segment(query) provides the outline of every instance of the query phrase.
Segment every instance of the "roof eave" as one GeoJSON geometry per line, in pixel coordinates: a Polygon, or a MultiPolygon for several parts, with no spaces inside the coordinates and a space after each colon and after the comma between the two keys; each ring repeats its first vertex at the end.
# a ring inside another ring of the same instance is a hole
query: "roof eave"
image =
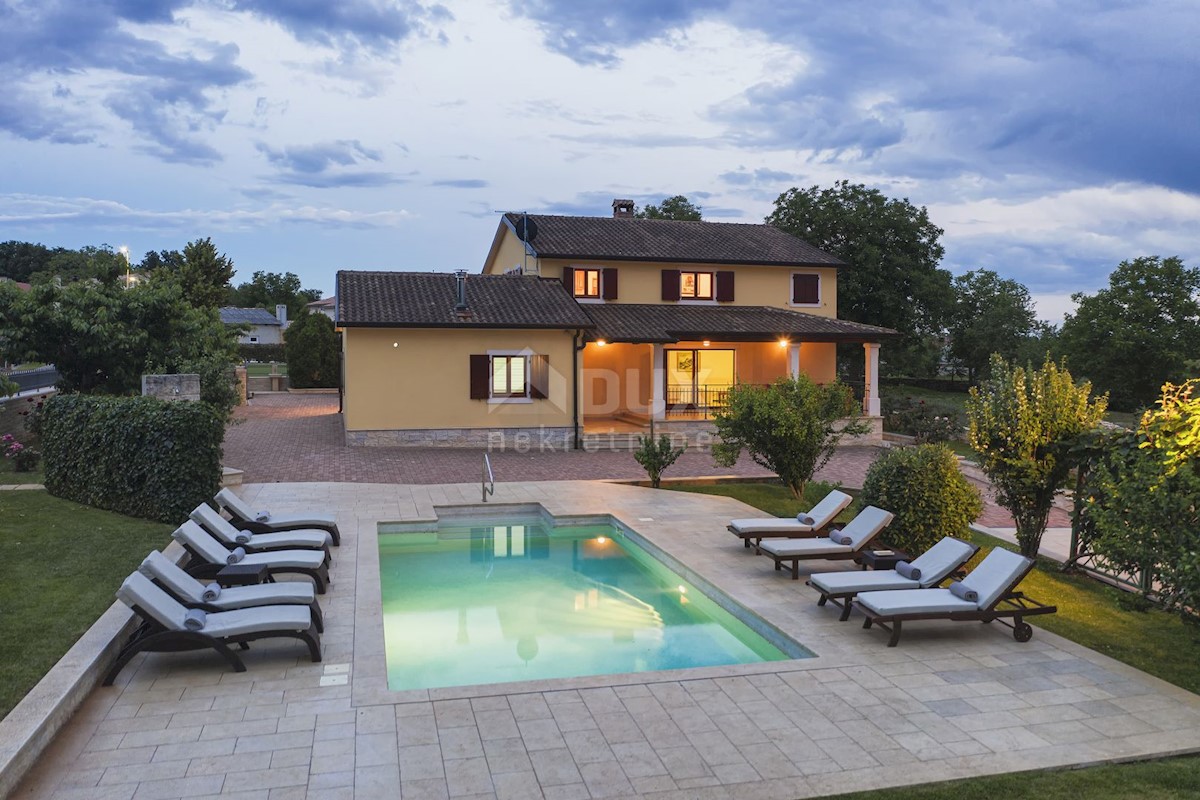
{"type": "Polygon", "coordinates": [[[763,266],[797,268],[837,268],[850,266],[846,263],[840,261],[828,262],[747,260],[711,259],[688,259],[661,257],[581,254],[571,253],[542,252],[537,256],[544,259],[577,260],[619,262],[632,262],[751,266],[763,266]]]}

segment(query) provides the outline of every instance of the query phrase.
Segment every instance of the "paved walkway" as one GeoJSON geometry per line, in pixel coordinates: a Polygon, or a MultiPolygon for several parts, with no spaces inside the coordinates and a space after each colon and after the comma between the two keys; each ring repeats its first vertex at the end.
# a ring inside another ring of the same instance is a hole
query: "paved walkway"
{"type": "MultiPolygon", "coordinates": [[[[339,482],[407,484],[474,483],[481,478],[481,457],[478,449],[426,448],[346,447],[335,394],[260,394],[234,413],[238,423],[229,427],[225,442],[225,465],[243,470],[245,483],[302,482],[339,482]]],[[[645,473],[628,452],[496,452],[490,455],[497,480],[508,482],[558,480],[645,479],[645,473]]],[[[716,476],[773,477],[745,455],[733,468],[718,467],[707,452],[688,451],[667,471],[667,478],[716,476]]],[[[815,477],[859,489],[870,463],[879,455],[877,447],[843,446],[815,477]]],[[[968,473],[984,493],[985,508],[977,523],[990,528],[1012,527],[1011,516],[997,505],[986,482],[968,473]]],[[[1069,517],[1063,507],[1054,509],[1049,527],[1070,526],[1069,517]]]]}
{"type": "Polygon", "coordinates": [[[908,626],[898,648],[885,647],[886,635],[816,605],[813,592],[742,548],[720,521],[755,512],[732,499],[594,482],[499,484],[494,503],[539,504],[554,515],[611,514],[675,559],[679,569],[717,585],[739,604],[816,653],[816,658],[686,670],[403,692],[387,690],[377,523],[434,519],[447,506],[478,503],[475,484],[411,486],[336,483],[245,486],[240,491],[254,507],[299,510],[317,507],[338,517],[344,542],[334,553],[331,592],[321,598],[327,624],[323,664],[311,664],[298,643],[264,639],[245,653],[249,671],[234,674],[212,653],[148,654],[133,660],[113,687],[95,689],[14,797],[134,800],[218,795],[256,800],[319,798],[561,798],[642,797],[666,800],[812,797],[886,786],[1178,753],[1200,748],[1200,698],[1040,629],[1029,643],[1017,643],[1000,624],[933,622],[908,626]]]}

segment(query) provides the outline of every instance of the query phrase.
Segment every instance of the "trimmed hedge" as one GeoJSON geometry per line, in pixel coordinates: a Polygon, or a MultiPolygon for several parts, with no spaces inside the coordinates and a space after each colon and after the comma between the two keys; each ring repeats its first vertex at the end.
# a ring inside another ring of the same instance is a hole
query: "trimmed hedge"
{"type": "Polygon", "coordinates": [[[281,343],[272,344],[262,343],[239,343],[238,348],[238,356],[243,361],[273,362],[286,363],[285,345],[281,343]]]}
{"type": "Polygon", "coordinates": [[[913,447],[893,448],[876,459],[868,469],[859,498],[862,505],[873,505],[895,513],[895,518],[880,536],[882,540],[916,557],[947,535],[963,539],[970,525],[983,510],[980,494],[959,471],[954,454],[942,444],[923,444],[913,447]]]}
{"type": "Polygon", "coordinates": [[[211,498],[219,487],[221,476],[221,450],[225,422],[219,411],[206,403],[165,401],[149,397],[120,397],[71,394],[54,396],[45,402],[40,419],[46,488],[51,494],[85,504],[133,516],[173,523],[182,522],[196,505],[211,498]]]}

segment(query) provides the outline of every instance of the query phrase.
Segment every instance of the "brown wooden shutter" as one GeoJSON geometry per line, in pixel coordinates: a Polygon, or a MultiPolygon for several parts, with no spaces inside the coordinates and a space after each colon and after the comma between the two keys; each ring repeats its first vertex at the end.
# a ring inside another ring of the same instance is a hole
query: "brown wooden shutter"
{"type": "Polygon", "coordinates": [[[574,268],[564,266],[562,274],[562,281],[564,286],[569,294],[574,295],[574,268]]]}
{"type": "Polygon", "coordinates": [[[490,395],[489,389],[490,377],[490,359],[488,355],[481,355],[471,354],[470,359],[470,399],[489,399],[490,395]]]}
{"type": "Polygon", "coordinates": [[[732,271],[717,271],[715,277],[716,285],[715,290],[716,300],[720,302],[734,302],[734,279],[735,273],[732,271]]]}
{"type": "Polygon", "coordinates": [[[534,399],[548,399],[549,385],[549,376],[548,355],[542,354],[535,354],[530,357],[530,396],[534,399]]]}
{"type": "Polygon", "coordinates": [[[616,300],[618,296],[618,280],[616,268],[604,268],[602,272],[602,295],[604,300],[616,300]]]}
{"type": "Polygon", "coordinates": [[[675,270],[665,269],[661,271],[662,279],[662,292],[661,296],[663,301],[678,301],[680,298],[680,270],[675,270]]]}
{"type": "Polygon", "coordinates": [[[795,274],[793,278],[792,302],[796,304],[807,304],[814,305],[819,303],[819,276],[811,274],[795,274]]]}

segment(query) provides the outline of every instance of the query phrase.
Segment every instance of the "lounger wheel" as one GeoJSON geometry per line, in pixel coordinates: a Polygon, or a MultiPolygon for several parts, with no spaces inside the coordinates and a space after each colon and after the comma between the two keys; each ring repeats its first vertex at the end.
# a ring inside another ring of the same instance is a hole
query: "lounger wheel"
{"type": "Polygon", "coordinates": [[[1013,633],[1014,639],[1018,642],[1027,642],[1031,640],[1033,634],[1033,630],[1030,624],[1022,621],[1017,621],[1013,627],[1013,633]]]}

